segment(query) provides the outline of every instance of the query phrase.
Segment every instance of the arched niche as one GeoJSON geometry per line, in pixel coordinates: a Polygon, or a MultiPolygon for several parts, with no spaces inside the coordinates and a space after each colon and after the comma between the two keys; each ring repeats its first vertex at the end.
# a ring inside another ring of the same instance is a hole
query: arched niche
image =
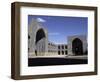
{"type": "Polygon", "coordinates": [[[45,48],[46,44],[46,35],[44,29],[40,28],[41,29],[38,29],[36,33],[35,44],[36,48],[35,49],[35,54],[36,56],[40,55],[44,55],[44,54],[46,51],[46,46],[45,48]]]}
{"type": "Polygon", "coordinates": [[[82,41],[78,38],[75,38],[72,42],[72,51],[74,55],[82,55],[83,53],[83,45],[82,41]]]}

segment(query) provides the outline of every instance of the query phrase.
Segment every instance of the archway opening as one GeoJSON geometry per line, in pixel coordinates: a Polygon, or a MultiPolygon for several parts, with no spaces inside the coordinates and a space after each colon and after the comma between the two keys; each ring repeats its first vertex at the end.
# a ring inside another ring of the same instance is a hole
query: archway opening
{"type": "Polygon", "coordinates": [[[83,53],[83,45],[82,41],[78,38],[75,38],[72,43],[72,50],[73,54],[78,55],[82,55],[83,53]]]}
{"type": "Polygon", "coordinates": [[[39,29],[36,34],[36,43],[40,40],[45,37],[45,33],[43,29],[39,29]]]}
{"type": "Polygon", "coordinates": [[[44,55],[45,51],[45,47],[46,39],[46,35],[43,29],[39,29],[36,33],[36,37],[35,46],[36,44],[35,52],[36,56],[39,55],[44,55]]]}

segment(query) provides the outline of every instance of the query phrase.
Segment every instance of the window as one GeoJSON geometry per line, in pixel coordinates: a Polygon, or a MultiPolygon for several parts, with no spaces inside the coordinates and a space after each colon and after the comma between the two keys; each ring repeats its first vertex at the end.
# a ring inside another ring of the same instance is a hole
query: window
{"type": "Polygon", "coordinates": [[[62,45],[62,49],[64,49],[64,45],[62,45]]]}
{"type": "Polygon", "coordinates": [[[60,46],[58,46],[58,49],[60,49],[60,46]]]}
{"type": "Polygon", "coordinates": [[[62,51],[62,55],[64,55],[64,51],[62,51]]]}
{"type": "Polygon", "coordinates": [[[60,51],[58,51],[58,55],[60,55],[60,51]]]}
{"type": "Polygon", "coordinates": [[[65,54],[67,54],[68,53],[66,49],[65,54]]]}
{"type": "Polygon", "coordinates": [[[28,35],[28,39],[30,39],[30,35],[28,35]]]}
{"type": "Polygon", "coordinates": [[[67,45],[65,45],[65,49],[67,49],[67,45]]]}

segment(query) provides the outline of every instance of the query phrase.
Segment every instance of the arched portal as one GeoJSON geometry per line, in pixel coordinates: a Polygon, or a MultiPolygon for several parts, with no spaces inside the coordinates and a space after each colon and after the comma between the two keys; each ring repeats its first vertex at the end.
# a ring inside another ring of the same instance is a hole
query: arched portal
{"type": "Polygon", "coordinates": [[[36,45],[35,52],[36,56],[40,55],[44,55],[45,51],[45,47],[46,39],[46,35],[43,29],[42,28],[40,29],[36,32],[36,36],[35,45],[36,45]]]}
{"type": "Polygon", "coordinates": [[[82,41],[78,38],[75,38],[72,42],[72,50],[73,54],[78,55],[82,55],[83,53],[83,45],[82,41]]]}

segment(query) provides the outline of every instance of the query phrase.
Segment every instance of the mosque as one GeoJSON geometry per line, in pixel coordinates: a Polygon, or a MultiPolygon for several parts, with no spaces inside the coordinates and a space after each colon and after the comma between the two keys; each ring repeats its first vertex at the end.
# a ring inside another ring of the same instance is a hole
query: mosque
{"type": "Polygon", "coordinates": [[[87,53],[87,46],[88,48],[87,43],[87,39],[86,35],[74,35],[67,37],[68,39],[68,41],[66,41],[66,44],[57,44],[53,43],[48,40],[48,30],[44,28],[42,24],[35,19],[32,19],[32,20],[29,25],[28,28],[28,56],[29,58],[33,58],[39,56],[52,56],[63,55],[67,56],[74,55],[74,56],[79,55],[86,55],[87,53]]]}

